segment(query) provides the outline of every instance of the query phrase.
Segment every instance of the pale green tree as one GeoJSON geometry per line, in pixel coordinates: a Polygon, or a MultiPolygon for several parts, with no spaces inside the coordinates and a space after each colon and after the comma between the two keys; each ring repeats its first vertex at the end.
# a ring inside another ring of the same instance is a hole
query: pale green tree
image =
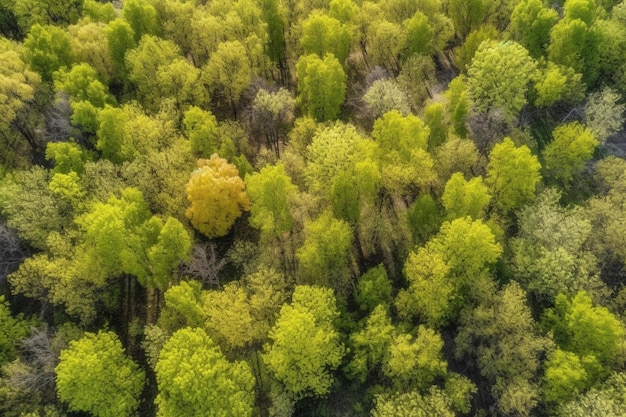
{"type": "Polygon", "coordinates": [[[486,113],[493,108],[499,108],[503,110],[506,118],[512,121],[527,102],[526,96],[530,82],[536,78],[536,64],[524,47],[512,41],[503,42],[493,41],[485,41],[479,46],[468,70],[468,90],[476,110],[480,113],[486,113]]]}
{"type": "Polygon", "coordinates": [[[302,34],[300,40],[302,46],[305,54],[315,54],[322,60],[326,54],[333,54],[342,65],[347,58],[350,50],[351,42],[351,37],[350,30],[338,20],[325,14],[319,13],[312,13],[302,23],[302,34]]]}

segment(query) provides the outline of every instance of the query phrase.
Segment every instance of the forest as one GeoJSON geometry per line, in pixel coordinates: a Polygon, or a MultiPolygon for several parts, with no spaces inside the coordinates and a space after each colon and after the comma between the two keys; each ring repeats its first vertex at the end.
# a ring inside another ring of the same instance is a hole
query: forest
{"type": "Polygon", "coordinates": [[[14,417],[625,417],[626,393],[626,0],[0,0],[0,416],[14,417]]]}

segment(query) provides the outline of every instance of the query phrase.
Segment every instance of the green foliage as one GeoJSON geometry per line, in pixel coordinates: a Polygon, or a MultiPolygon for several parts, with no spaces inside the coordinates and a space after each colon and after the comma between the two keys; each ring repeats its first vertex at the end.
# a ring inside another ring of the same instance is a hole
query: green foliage
{"type": "Polygon", "coordinates": [[[352,242],[352,232],[349,225],[345,221],[334,218],[329,212],[325,212],[315,220],[306,224],[305,229],[306,238],[304,244],[297,252],[302,282],[328,286],[338,289],[345,289],[348,284],[350,274],[348,252],[352,242]]]}
{"type": "Polygon", "coordinates": [[[527,49],[532,57],[536,59],[544,55],[548,43],[550,39],[550,30],[558,19],[558,14],[554,9],[546,7],[541,0],[522,0],[516,6],[511,16],[511,22],[508,29],[514,39],[527,49]]]}
{"type": "Polygon", "coordinates": [[[220,145],[220,139],[218,135],[218,131],[217,120],[211,112],[192,106],[184,113],[184,117],[182,122],[183,126],[183,132],[190,142],[192,152],[198,157],[203,158],[208,158],[214,153],[218,152],[220,145]]]}
{"type": "Polygon", "coordinates": [[[339,339],[339,334],[332,324],[338,315],[332,290],[318,287],[297,286],[293,295],[292,303],[281,308],[279,316],[269,335],[271,343],[265,346],[266,353],[262,356],[264,362],[272,373],[282,384],[291,397],[296,400],[308,396],[321,396],[327,394],[333,381],[333,377],[329,371],[338,367],[344,354],[344,348],[339,339]]]}
{"type": "Polygon", "coordinates": [[[484,301],[472,311],[466,311],[461,318],[459,332],[456,338],[456,354],[458,358],[470,358],[479,372],[491,382],[491,391],[495,398],[497,407],[504,413],[515,413],[519,415],[529,415],[538,401],[538,388],[534,382],[540,364],[539,360],[545,348],[546,341],[539,336],[536,326],[526,302],[526,294],[514,281],[502,289],[496,296],[484,301]]]}
{"type": "Polygon", "coordinates": [[[407,46],[404,52],[405,56],[409,57],[415,54],[419,54],[428,55],[434,47],[432,45],[434,32],[429,21],[428,17],[418,10],[411,18],[403,22],[403,26],[406,33],[406,40],[407,46]]]}
{"type": "Polygon", "coordinates": [[[250,223],[255,227],[260,229],[265,232],[279,236],[291,230],[293,226],[293,218],[290,211],[297,189],[285,171],[284,165],[281,163],[274,166],[266,166],[258,173],[246,176],[246,190],[252,201],[250,223]]]}
{"type": "Polygon", "coordinates": [[[526,95],[529,83],[536,78],[536,64],[524,47],[512,41],[503,42],[491,41],[486,41],[479,46],[468,70],[468,89],[476,110],[481,113],[485,113],[494,108],[501,108],[504,112],[506,119],[511,120],[515,117],[526,103],[526,95]]]}
{"type": "Polygon", "coordinates": [[[516,147],[510,138],[505,138],[504,141],[494,146],[489,156],[489,163],[487,169],[487,176],[485,182],[488,187],[497,207],[505,212],[522,206],[534,197],[536,187],[541,179],[540,172],[541,165],[526,145],[516,147]]]}
{"type": "Polygon", "coordinates": [[[320,59],[324,59],[326,54],[331,54],[335,56],[340,63],[344,63],[348,56],[351,43],[351,37],[349,29],[338,20],[325,14],[317,13],[311,13],[307,19],[302,22],[302,34],[300,40],[302,46],[305,54],[316,54],[320,59]]]}
{"type": "Polygon", "coordinates": [[[609,87],[607,87],[602,90],[591,94],[585,107],[585,118],[587,126],[599,143],[604,143],[606,139],[620,131],[626,119],[625,113],[626,107],[624,104],[620,104],[621,96],[609,87]]]}
{"type": "Polygon", "coordinates": [[[580,290],[598,285],[596,259],[586,248],[592,228],[590,222],[579,208],[564,208],[559,205],[560,194],[555,189],[547,189],[539,195],[534,204],[526,206],[518,213],[519,237],[509,240],[513,254],[512,261],[517,280],[539,299],[553,300],[559,293],[573,294],[580,290]]]}
{"type": "Polygon", "coordinates": [[[155,401],[158,406],[158,417],[171,417],[183,415],[194,417],[239,416],[252,416],[255,380],[248,364],[244,362],[229,362],[224,356],[220,349],[207,335],[202,329],[185,328],[175,332],[164,345],[155,369],[159,393],[155,401]]]}
{"type": "Polygon", "coordinates": [[[202,80],[209,88],[211,92],[219,94],[223,98],[235,109],[243,93],[253,79],[253,75],[244,45],[238,41],[220,43],[215,53],[211,55],[208,62],[202,69],[202,80]]]}
{"type": "Polygon", "coordinates": [[[298,102],[307,113],[318,121],[334,120],[339,114],[340,106],[344,101],[346,89],[346,75],[340,63],[334,55],[326,54],[322,59],[315,55],[301,56],[296,66],[298,82],[298,102]]]}
{"type": "Polygon", "coordinates": [[[378,304],[386,305],[390,305],[392,298],[392,284],[383,265],[379,265],[370,269],[360,277],[355,294],[355,298],[362,311],[372,311],[378,304]]]}
{"type": "Polygon", "coordinates": [[[386,352],[396,332],[395,328],[392,324],[386,307],[379,303],[372,311],[363,324],[360,330],[351,334],[349,341],[350,350],[353,354],[351,359],[346,368],[347,375],[351,378],[364,383],[369,373],[381,366],[386,352]]]}
{"type": "Polygon", "coordinates": [[[32,69],[41,75],[43,81],[47,82],[51,82],[54,71],[64,67],[69,67],[71,63],[71,51],[68,37],[65,31],[55,26],[44,26],[37,24],[31,28],[27,37],[24,42],[25,54],[25,58],[29,62],[32,69]]]}
{"type": "Polygon", "coordinates": [[[546,68],[542,70],[542,76],[539,77],[535,85],[537,96],[534,103],[537,106],[549,106],[558,101],[571,102],[577,102],[584,98],[586,88],[581,79],[581,74],[576,74],[573,69],[560,66],[549,62],[546,68]]]}
{"type": "Polygon", "coordinates": [[[544,149],[543,156],[545,162],[544,167],[548,178],[551,178],[568,183],[584,168],[586,162],[592,157],[598,142],[591,131],[577,122],[573,122],[558,127],[552,132],[553,138],[551,143],[544,149]]]}
{"type": "Polygon", "coordinates": [[[583,396],[564,405],[559,411],[558,415],[564,417],[619,417],[623,412],[626,402],[624,394],[626,391],[626,375],[622,372],[612,374],[603,384],[586,392],[583,396]]]}
{"type": "Polygon", "coordinates": [[[466,126],[468,114],[471,106],[470,95],[465,77],[460,76],[451,81],[445,94],[447,101],[447,110],[450,117],[453,131],[462,138],[466,138],[468,131],[467,126],[466,126]]]}
{"type": "Polygon", "coordinates": [[[543,390],[546,401],[553,403],[565,403],[577,397],[584,389],[588,388],[590,380],[580,359],[576,354],[558,349],[551,354],[545,365],[546,367],[544,378],[544,386],[543,390]]]}
{"type": "Polygon", "coordinates": [[[484,210],[489,202],[490,198],[487,188],[483,183],[482,177],[476,177],[467,182],[461,173],[456,173],[447,181],[442,198],[442,202],[448,214],[448,218],[451,219],[468,216],[475,220],[483,217],[484,210]]]}
{"type": "Polygon", "coordinates": [[[10,362],[16,359],[18,351],[19,341],[27,336],[29,331],[29,322],[23,319],[22,314],[15,317],[11,314],[10,308],[10,304],[6,301],[4,296],[0,296],[0,366],[10,362]]]}
{"type": "Polygon", "coordinates": [[[156,9],[152,6],[148,0],[125,0],[122,12],[123,18],[131,25],[134,35],[135,41],[139,42],[144,35],[158,35],[158,28],[157,13],[156,9]]]}
{"type": "Polygon", "coordinates": [[[108,417],[131,416],[139,406],[139,395],[143,388],[145,378],[144,373],[134,362],[125,355],[124,350],[118,338],[113,332],[101,332],[97,334],[87,333],[79,340],[70,342],[69,347],[61,352],[59,359],[59,363],[55,369],[58,395],[61,400],[68,403],[70,410],[88,412],[97,417],[108,417]]]}
{"type": "Polygon", "coordinates": [[[422,394],[417,391],[410,391],[405,393],[393,395],[378,395],[375,400],[375,407],[372,411],[372,417],[428,417],[432,416],[443,417],[453,417],[456,415],[450,403],[450,399],[440,390],[436,388],[431,388],[428,393],[422,394]]]}
{"type": "MultiPolygon", "coordinates": [[[[622,340],[625,331],[624,326],[606,307],[593,305],[591,298],[584,291],[580,291],[571,299],[562,294],[557,296],[554,309],[547,310],[542,320],[544,328],[553,330],[554,339],[561,349],[577,354],[582,359],[589,357],[590,364],[594,358],[602,365],[610,365],[614,363],[622,352],[622,340]]],[[[592,371],[599,372],[592,367],[586,371],[592,371]]]]}
{"type": "Polygon", "coordinates": [[[469,33],[462,45],[455,49],[456,65],[462,73],[466,74],[479,47],[484,41],[493,40],[497,40],[500,34],[496,28],[491,25],[483,25],[469,33]]]}
{"type": "Polygon", "coordinates": [[[431,329],[420,325],[414,338],[411,334],[400,334],[394,337],[389,346],[383,366],[383,371],[387,377],[391,379],[396,386],[404,390],[412,388],[422,390],[433,384],[436,379],[445,375],[447,371],[447,363],[443,358],[443,341],[440,335],[431,329]]]}

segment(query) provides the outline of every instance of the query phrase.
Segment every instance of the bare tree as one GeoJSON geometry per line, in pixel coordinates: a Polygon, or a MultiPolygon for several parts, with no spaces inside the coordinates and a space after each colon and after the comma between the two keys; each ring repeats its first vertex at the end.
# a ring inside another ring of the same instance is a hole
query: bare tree
{"type": "Polygon", "coordinates": [[[227,261],[224,259],[219,259],[213,244],[196,244],[193,249],[192,255],[190,261],[182,268],[182,272],[202,282],[204,286],[219,286],[219,273],[227,261]]]}
{"type": "Polygon", "coordinates": [[[4,285],[5,282],[8,275],[16,270],[22,261],[29,256],[29,252],[22,246],[19,238],[15,232],[4,224],[0,224],[0,285],[4,285]]]}

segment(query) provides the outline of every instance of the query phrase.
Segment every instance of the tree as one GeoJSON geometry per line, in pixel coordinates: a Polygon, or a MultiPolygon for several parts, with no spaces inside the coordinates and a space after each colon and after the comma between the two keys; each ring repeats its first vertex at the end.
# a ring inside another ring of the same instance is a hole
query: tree
{"type": "Polygon", "coordinates": [[[475,220],[482,217],[485,209],[489,202],[490,198],[487,188],[483,183],[482,177],[476,177],[467,182],[461,173],[456,173],[447,181],[442,198],[442,202],[448,214],[448,218],[451,219],[468,216],[475,220]]]}
{"type": "Polygon", "coordinates": [[[591,131],[587,129],[577,122],[573,122],[559,126],[552,132],[553,140],[546,147],[543,152],[544,164],[544,168],[547,174],[546,177],[567,183],[571,182],[574,176],[584,169],[585,164],[592,156],[598,142],[591,131]]]}
{"type": "Polygon", "coordinates": [[[526,103],[526,95],[529,83],[535,79],[536,73],[536,63],[529,55],[527,50],[522,46],[514,42],[485,41],[480,45],[468,70],[468,78],[467,83],[469,92],[476,110],[481,113],[486,113],[492,108],[501,108],[504,112],[506,120],[511,120],[515,117],[526,103]]]}
{"type": "Polygon", "coordinates": [[[537,96],[534,102],[535,106],[549,106],[559,101],[567,103],[575,103],[584,99],[585,95],[586,87],[582,80],[582,75],[574,72],[573,68],[560,66],[549,61],[547,66],[541,69],[542,73],[537,79],[535,85],[535,89],[537,96]]]}
{"type": "Polygon", "coordinates": [[[29,326],[29,322],[25,320],[21,314],[15,317],[11,314],[10,305],[4,296],[0,296],[0,367],[16,359],[18,351],[19,341],[28,335],[29,326]]]}
{"type": "Polygon", "coordinates": [[[522,0],[517,5],[511,15],[511,22],[508,29],[514,40],[518,42],[529,51],[530,56],[537,59],[544,55],[548,44],[550,40],[550,30],[558,19],[558,14],[554,9],[546,7],[541,0],[522,0]]]}
{"type": "Polygon", "coordinates": [[[109,53],[106,34],[107,26],[105,23],[100,23],[81,20],[78,24],[70,26],[67,31],[69,35],[72,56],[75,62],[85,63],[93,67],[102,81],[107,84],[109,83],[114,74],[114,64],[109,53]]]}
{"type": "Polygon", "coordinates": [[[510,138],[505,138],[504,141],[494,146],[489,156],[489,162],[487,170],[486,184],[489,188],[497,207],[505,212],[522,206],[534,197],[535,189],[541,178],[540,171],[541,166],[537,159],[526,146],[516,147],[510,138]]]}
{"type": "Polygon", "coordinates": [[[290,125],[293,121],[293,116],[295,105],[295,100],[288,90],[282,88],[275,92],[269,92],[264,89],[260,89],[254,99],[253,106],[252,122],[257,129],[266,135],[268,149],[274,147],[277,156],[280,156],[280,143],[279,138],[284,129],[290,125]]]}
{"type": "Polygon", "coordinates": [[[283,164],[280,163],[274,166],[267,166],[262,168],[260,172],[245,177],[247,192],[252,202],[250,222],[253,226],[260,229],[264,232],[279,236],[291,230],[293,226],[293,218],[290,211],[297,189],[286,172],[283,164]]]}
{"type": "Polygon", "coordinates": [[[427,16],[423,13],[417,10],[411,18],[404,21],[403,26],[406,33],[406,48],[404,52],[405,57],[409,57],[415,54],[429,55],[433,49],[433,43],[434,31],[427,16]]]}
{"type": "Polygon", "coordinates": [[[237,41],[221,42],[216,50],[209,58],[208,62],[202,69],[202,79],[212,93],[217,93],[229,104],[235,117],[236,117],[240,99],[243,93],[248,87],[253,78],[253,74],[245,47],[241,42],[237,41]]]}
{"type": "Polygon", "coordinates": [[[482,42],[490,40],[497,40],[500,35],[496,28],[491,25],[483,25],[469,33],[462,45],[455,49],[456,65],[462,73],[466,74],[478,49],[482,43],[482,42]]]}
{"type": "Polygon", "coordinates": [[[386,306],[378,304],[364,321],[361,328],[350,335],[349,344],[352,357],[346,368],[348,377],[364,383],[371,372],[380,368],[386,353],[396,333],[396,329],[392,324],[386,306]]]}
{"type": "Polygon", "coordinates": [[[617,417],[621,415],[626,405],[624,398],[624,393],[626,390],[626,376],[623,372],[612,374],[605,382],[597,387],[591,389],[579,398],[573,400],[563,406],[560,410],[559,416],[578,417],[617,417]]]}
{"type": "Polygon", "coordinates": [[[130,24],[121,18],[117,18],[108,23],[106,30],[107,46],[108,44],[109,54],[114,66],[116,77],[124,79],[126,74],[125,61],[125,55],[127,51],[134,49],[137,45],[135,39],[133,30],[130,24]]]}
{"type": "Polygon", "coordinates": [[[579,19],[570,20],[564,18],[554,25],[550,31],[550,44],[547,49],[549,60],[557,64],[572,68],[578,73],[583,74],[583,80],[587,85],[591,85],[596,79],[598,75],[598,56],[599,40],[597,32],[591,28],[583,21],[579,19]]]}
{"type": "Polygon", "coordinates": [[[335,219],[329,212],[325,212],[315,220],[304,225],[306,238],[304,244],[297,252],[301,274],[301,278],[304,283],[322,285],[344,291],[349,285],[349,280],[350,273],[348,252],[352,242],[352,232],[349,225],[344,221],[335,219]]]}
{"type": "Polygon", "coordinates": [[[137,91],[142,104],[148,109],[154,112],[158,111],[162,98],[160,94],[166,86],[161,85],[164,69],[179,58],[179,49],[172,41],[164,40],[152,35],[145,35],[141,40],[136,48],[128,51],[125,56],[125,63],[128,69],[128,77],[137,87],[137,91]]]}
{"type": "Polygon", "coordinates": [[[606,373],[607,369],[602,369],[603,366],[611,366],[622,352],[622,340],[625,333],[624,325],[604,306],[594,306],[590,297],[585,291],[581,291],[571,298],[561,294],[557,296],[554,308],[546,311],[541,321],[544,328],[552,330],[555,340],[561,349],[577,354],[581,358],[586,358],[587,365],[586,370],[592,376],[596,377],[606,373]]]}
{"type": "Polygon", "coordinates": [[[411,111],[408,99],[406,95],[398,86],[394,81],[387,79],[381,79],[373,82],[363,96],[363,100],[366,104],[370,113],[376,118],[383,116],[385,114],[394,110],[406,117],[411,111]]]}
{"type": "Polygon", "coordinates": [[[334,120],[339,114],[340,107],[344,100],[346,89],[346,75],[341,65],[335,56],[331,54],[326,54],[322,60],[317,55],[308,55],[300,57],[296,66],[298,82],[298,102],[306,112],[318,121],[334,120]]]}
{"type": "Polygon", "coordinates": [[[375,406],[371,413],[372,417],[428,417],[432,416],[443,417],[454,417],[456,414],[450,404],[450,400],[446,396],[440,389],[433,388],[426,394],[422,394],[417,391],[411,391],[394,395],[377,395],[375,399],[375,406]]]}
{"type": "Polygon", "coordinates": [[[370,269],[360,277],[354,296],[362,311],[371,311],[380,304],[385,305],[390,305],[392,300],[392,284],[383,265],[382,264],[370,269]]]}
{"type": "Polygon", "coordinates": [[[617,103],[621,100],[621,96],[609,87],[605,87],[602,91],[595,92],[590,95],[585,106],[585,119],[587,127],[599,143],[603,144],[607,139],[621,130],[626,119],[625,115],[626,105],[617,103]]]}
{"type": "Polygon", "coordinates": [[[0,132],[3,138],[0,148],[0,155],[4,166],[19,165],[20,159],[25,157],[30,160],[29,152],[23,151],[24,138],[30,147],[33,157],[42,150],[39,142],[32,131],[20,127],[25,125],[27,112],[29,105],[35,98],[35,92],[41,81],[39,75],[29,69],[27,64],[21,56],[22,50],[26,56],[28,53],[5,39],[0,39],[0,60],[4,63],[0,69],[0,132]]]}
{"type": "Polygon", "coordinates": [[[518,214],[518,222],[519,232],[518,237],[510,240],[512,268],[518,281],[539,300],[550,302],[560,293],[572,295],[581,290],[601,287],[598,275],[597,258],[587,249],[588,241],[592,231],[591,222],[579,207],[565,208],[559,205],[560,194],[555,189],[547,189],[539,195],[534,203],[523,208],[518,214]]]}
{"type": "Polygon", "coordinates": [[[328,393],[334,379],[329,371],[338,367],[344,354],[344,348],[339,339],[339,334],[333,326],[333,321],[339,316],[331,289],[308,286],[297,286],[294,292],[291,305],[282,306],[278,318],[269,335],[271,342],[265,346],[265,352],[262,357],[264,362],[276,378],[283,384],[284,388],[294,400],[309,396],[322,396],[328,393]]]}
{"type": "Polygon", "coordinates": [[[250,209],[250,202],[246,194],[244,181],[239,177],[237,168],[214,153],[209,160],[203,159],[198,160],[198,169],[192,173],[186,188],[188,201],[190,205],[184,214],[196,229],[210,238],[226,235],[236,219],[250,209]]]}
{"type": "Polygon", "coordinates": [[[546,341],[539,336],[537,327],[526,302],[526,293],[514,281],[505,287],[496,295],[484,301],[475,309],[466,311],[461,317],[460,329],[456,338],[456,357],[470,360],[481,374],[491,382],[491,392],[496,401],[496,406],[503,414],[530,415],[538,400],[538,388],[534,383],[540,364],[539,360],[545,348],[546,341]]]}
{"type": "Polygon", "coordinates": [[[438,234],[423,247],[409,254],[403,272],[409,283],[409,289],[399,291],[396,301],[399,315],[404,318],[418,316],[431,326],[436,327],[443,325],[456,316],[461,306],[472,300],[480,300],[485,296],[485,292],[491,290],[491,281],[487,275],[489,267],[498,259],[502,251],[489,227],[481,221],[472,221],[470,216],[443,223],[438,234]]]}
{"type": "Polygon", "coordinates": [[[487,8],[488,4],[488,0],[472,0],[468,1],[462,0],[451,0],[448,5],[448,12],[449,16],[452,20],[458,38],[463,39],[473,30],[479,27],[484,21],[488,12],[487,8]]]}
{"type": "Polygon", "coordinates": [[[144,35],[158,35],[158,26],[157,13],[156,9],[152,6],[148,0],[125,0],[122,12],[123,18],[129,23],[133,30],[135,42],[139,42],[144,35]]]}
{"type": "Polygon", "coordinates": [[[349,29],[338,20],[325,14],[317,13],[311,13],[302,23],[302,34],[300,40],[302,46],[305,54],[315,54],[322,60],[326,54],[333,54],[342,65],[345,62],[349,54],[351,43],[351,38],[349,29]]]}
{"type": "Polygon", "coordinates": [[[590,386],[591,381],[580,359],[576,354],[558,349],[557,349],[548,356],[545,366],[544,385],[543,390],[545,398],[548,403],[565,403],[577,397],[583,391],[590,386]]]}
{"type": "Polygon", "coordinates": [[[229,417],[252,416],[253,410],[255,381],[250,367],[244,362],[229,362],[224,356],[220,349],[202,329],[185,328],[175,332],[163,346],[155,370],[159,393],[155,401],[158,406],[158,417],[172,417],[184,415],[192,417],[211,417],[224,416],[229,417]]]}
{"type": "Polygon", "coordinates": [[[183,127],[183,133],[189,140],[192,152],[198,157],[203,158],[208,158],[213,154],[218,152],[221,143],[218,130],[217,120],[211,112],[192,105],[184,114],[182,123],[183,127]]]}
{"type": "Polygon", "coordinates": [[[53,72],[64,66],[69,67],[71,63],[71,50],[68,36],[64,30],[55,26],[44,26],[37,24],[31,28],[27,37],[24,41],[25,57],[33,70],[40,74],[43,81],[48,82],[52,81],[53,72]]]}
{"type": "Polygon", "coordinates": [[[139,406],[139,396],[143,388],[145,378],[144,373],[133,361],[126,356],[119,340],[113,332],[101,332],[97,334],[91,333],[85,333],[81,339],[70,342],[69,347],[61,352],[59,363],[55,369],[58,395],[61,400],[68,403],[71,411],[79,411],[88,412],[97,417],[108,417],[131,416],[139,406]]]}
{"type": "Polygon", "coordinates": [[[423,390],[432,385],[435,380],[445,375],[447,371],[447,364],[442,355],[443,339],[434,331],[424,326],[419,326],[415,337],[409,334],[400,334],[394,337],[389,345],[383,365],[383,371],[387,377],[391,379],[396,386],[404,390],[411,388],[423,390]]]}

